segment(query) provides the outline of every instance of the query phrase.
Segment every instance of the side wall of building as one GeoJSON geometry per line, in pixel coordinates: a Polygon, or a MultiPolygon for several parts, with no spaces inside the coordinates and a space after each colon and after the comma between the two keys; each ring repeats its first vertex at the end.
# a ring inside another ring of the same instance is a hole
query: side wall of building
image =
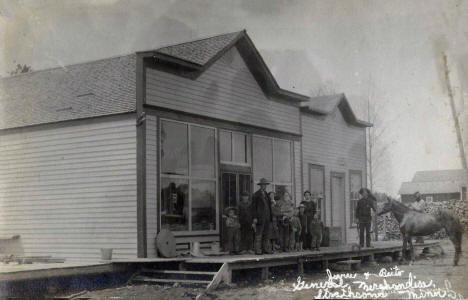
{"type": "Polygon", "coordinates": [[[331,187],[331,172],[345,173],[345,194],[344,205],[340,208],[340,212],[338,216],[333,216],[333,219],[342,218],[342,210],[345,210],[346,222],[346,230],[347,242],[355,241],[357,238],[357,232],[356,228],[350,226],[351,219],[350,188],[350,171],[360,171],[362,175],[362,185],[366,186],[366,150],[365,129],[350,125],[345,121],[339,109],[336,109],[333,113],[327,116],[319,116],[307,113],[302,113],[302,123],[303,139],[302,143],[303,161],[303,190],[310,190],[309,175],[309,165],[312,164],[324,167],[325,183],[325,218],[327,226],[332,226],[331,187]]]}
{"type": "Polygon", "coordinates": [[[20,235],[25,255],[31,256],[46,255],[70,259],[100,259],[100,248],[113,248],[115,258],[131,258],[137,256],[136,197],[136,134],[134,113],[110,117],[105,117],[11,130],[0,132],[0,235],[20,235]]]}

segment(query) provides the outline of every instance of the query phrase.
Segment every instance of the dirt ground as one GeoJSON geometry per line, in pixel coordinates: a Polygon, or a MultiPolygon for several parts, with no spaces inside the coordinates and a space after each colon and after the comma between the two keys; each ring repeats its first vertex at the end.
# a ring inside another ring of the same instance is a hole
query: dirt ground
{"type": "MultiPolygon", "coordinates": [[[[376,298],[374,293],[380,290],[372,290],[372,283],[382,284],[384,280],[390,285],[399,283],[404,284],[387,290],[387,298],[396,299],[439,299],[443,298],[448,299],[468,297],[468,255],[462,256],[458,267],[452,267],[454,251],[450,242],[445,240],[441,242],[446,254],[441,256],[435,251],[428,255],[430,257],[419,257],[415,264],[411,265],[378,262],[377,266],[363,266],[359,272],[332,272],[332,274],[349,273],[356,278],[343,280],[338,287],[330,288],[327,295],[324,289],[313,288],[294,291],[294,284],[298,280],[294,270],[280,269],[272,272],[271,279],[265,282],[238,281],[235,287],[222,286],[215,291],[198,298],[200,299],[226,299],[230,300],[243,299],[273,300],[278,299],[295,299],[300,300],[313,299],[322,293],[322,297],[333,298],[344,296],[355,298],[376,298]],[[408,282],[411,272],[414,285],[417,280],[423,280],[428,286],[432,279],[432,283],[429,287],[420,289],[402,288],[408,282]],[[396,265],[402,272],[394,271],[394,276],[384,277],[390,273],[375,276],[371,275],[366,279],[366,272],[377,275],[383,267],[391,271],[396,265]],[[349,288],[344,288],[346,284],[350,285],[353,293],[368,291],[367,294],[331,294],[335,292],[349,291],[349,288]],[[361,286],[355,281],[362,281],[371,287],[367,290],[361,286]],[[395,292],[401,288],[401,294],[395,292]]],[[[121,300],[126,299],[194,299],[204,290],[199,288],[175,286],[143,285],[133,285],[116,288],[89,292],[83,295],[83,299],[121,300]]],[[[307,270],[302,279],[306,284],[327,282],[329,275],[325,271],[313,270],[307,270]]],[[[338,283],[338,279],[332,281],[338,283]]],[[[240,277],[246,279],[245,275],[240,277]]],[[[465,240],[464,245],[468,245],[465,240]]]]}

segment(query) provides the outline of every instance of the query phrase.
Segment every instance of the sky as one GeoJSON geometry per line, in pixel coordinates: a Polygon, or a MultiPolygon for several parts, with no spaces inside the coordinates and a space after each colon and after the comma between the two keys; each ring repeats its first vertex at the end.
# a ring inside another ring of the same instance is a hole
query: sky
{"type": "Polygon", "coordinates": [[[148,0],[136,1],[102,0],[73,1],[67,0],[0,0],[0,76],[6,76],[18,63],[30,65],[35,70],[60,66],[157,48],[198,38],[246,29],[282,88],[314,96],[325,93],[345,93],[359,117],[367,120],[367,102],[371,103],[376,134],[382,132],[376,144],[376,149],[388,149],[376,160],[375,189],[395,195],[402,181],[409,181],[417,170],[452,169],[461,167],[456,137],[440,61],[442,51],[448,55],[451,79],[457,103],[461,103],[464,88],[468,92],[468,0],[358,1],[314,0],[170,0],[162,1],[148,0]]]}

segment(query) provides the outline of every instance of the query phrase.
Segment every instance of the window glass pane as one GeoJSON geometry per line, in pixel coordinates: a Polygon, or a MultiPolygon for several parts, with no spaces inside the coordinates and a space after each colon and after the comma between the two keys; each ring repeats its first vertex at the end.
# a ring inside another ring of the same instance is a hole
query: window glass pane
{"type": "Polygon", "coordinates": [[[257,137],[253,137],[253,157],[254,161],[253,165],[254,169],[254,177],[257,182],[260,178],[265,178],[271,181],[272,179],[273,166],[272,165],[272,140],[267,138],[257,137]]]}
{"type": "Polygon", "coordinates": [[[245,134],[233,133],[232,135],[234,148],[233,159],[234,162],[239,163],[246,163],[246,136],[245,134]]]}
{"type": "Polygon", "coordinates": [[[350,173],[350,210],[351,208],[350,215],[351,224],[356,226],[355,211],[359,198],[359,190],[362,186],[362,177],[360,173],[350,173]]]}
{"type": "Polygon", "coordinates": [[[197,180],[193,180],[191,185],[192,189],[192,230],[196,231],[199,230],[212,230],[216,229],[216,186],[215,181],[197,180]]]}
{"type": "Polygon", "coordinates": [[[161,131],[161,155],[162,173],[167,174],[188,175],[188,141],[187,124],[165,121],[163,121],[161,131]]]}
{"type": "Polygon", "coordinates": [[[350,176],[350,185],[351,189],[350,193],[350,198],[354,200],[358,200],[359,198],[359,190],[362,186],[362,181],[361,174],[355,173],[351,173],[350,176]]]}
{"type": "Polygon", "coordinates": [[[275,182],[292,182],[291,149],[291,144],[289,141],[275,140],[274,143],[274,148],[275,170],[275,182]]]}
{"type": "Polygon", "coordinates": [[[188,180],[183,179],[161,178],[161,220],[162,228],[174,231],[184,231],[188,230],[188,180]]]}
{"type": "Polygon", "coordinates": [[[220,132],[220,160],[228,162],[232,161],[232,157],[231,136],[231,132],[222,130],[220,132]]]}
{"type": "Polygon", "coordinates": [[[214,129],[205,128],[196,126],[191,126],[191,176],[201,177],[206,178],[215,178],[215,133],[214,129]]]}

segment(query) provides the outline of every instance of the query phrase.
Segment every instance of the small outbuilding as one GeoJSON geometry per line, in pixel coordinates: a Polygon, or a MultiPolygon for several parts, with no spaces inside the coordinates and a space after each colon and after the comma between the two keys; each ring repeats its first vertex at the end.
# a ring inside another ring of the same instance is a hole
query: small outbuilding
{"type": "Polygon", "coordinates": [[[399,193],[403,202],[407,203],[415,200],[414,195],[416,192],[420,192],[422,198],[429,202],[436,201],[455,200],[466,199],[466,192],[468,184],[468,171],[461,169],[455,169],[453,170],[442,170],[420,171],[416,172],[411,182],[403,182],[400,189],[399,193]]]}

